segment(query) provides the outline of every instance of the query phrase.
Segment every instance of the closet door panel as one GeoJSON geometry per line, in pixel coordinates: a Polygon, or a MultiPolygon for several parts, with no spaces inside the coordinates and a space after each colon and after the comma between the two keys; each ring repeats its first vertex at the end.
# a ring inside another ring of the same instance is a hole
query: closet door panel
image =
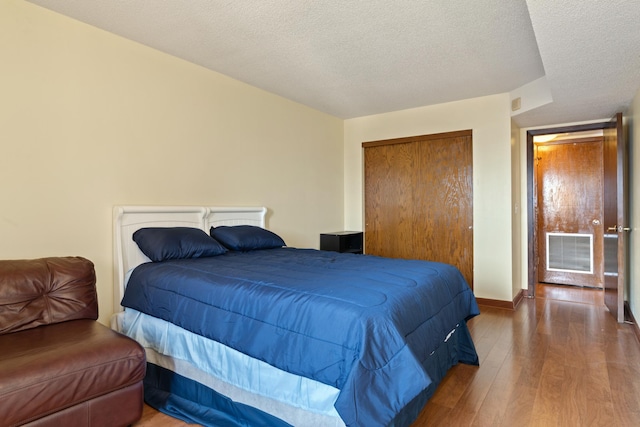
{"type": "Polygon", "coordinates": [[[384,145],[366,148],[365,155],[365,253],[395,258],[414,258],[412,248],[413,208],[413,192],[412,185],[415,166],[415,145],[408,143],[384,145]]]}
{"type": "Polygon", "coordinates": [[[430,138],[417,142],[417,167],[415,171],[413,184],[414,192],[414,245],[418,259],[432,260],[452,264],[459,268],[471,286],[473,277],[473,255],[472,158],[471,135],[451,137],[430,138]]]}

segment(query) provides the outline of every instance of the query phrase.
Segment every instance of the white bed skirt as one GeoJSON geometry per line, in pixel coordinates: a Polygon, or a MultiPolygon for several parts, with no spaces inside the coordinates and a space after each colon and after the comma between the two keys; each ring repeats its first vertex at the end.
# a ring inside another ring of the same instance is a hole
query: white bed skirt
{"type": "Polygon", "coordinates": [[[237,402],[252,406],[283,420],[292,425],[301,427],[310,426],[345,427],[344,423],[337,413],[333,405],[339,393],[337,388],[286,372],[207,338],[194,334],[168,322],[130,309],[112,316],[111,327],[116,330],[136,340],[145,348],[148,362],[170,370],[189,379],[196,381],[237,402]]]}

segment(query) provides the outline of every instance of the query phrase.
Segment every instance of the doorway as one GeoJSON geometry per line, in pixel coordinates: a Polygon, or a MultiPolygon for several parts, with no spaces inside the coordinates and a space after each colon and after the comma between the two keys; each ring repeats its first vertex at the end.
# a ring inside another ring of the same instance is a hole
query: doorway
{"type": "Polygon", "coordinates": [[[603,131],[593,131],[546,135],[534,138],[535,227],[537,232],[537,283],[603,288],[604,275],[603,250],[603,131]]]}
{"type": "MultiPolygon", "coordinates": [[[[539,267],[546,259],[547,254],[539,249],[543,243],[546,251],[547,245],[546,241],[547,237],[540,229],[538,222],[538,216],[536,174],[536,159],[538,155],[533,138],[544,136],[555,137],[560,141],[567,139],[600,137],[607,123],[593,123],[590,124],[531,130],[527,131],[527,189],[528,209],[527,213],[528,221],[528,296],[532,297],[536,295],[536,287],[541,275],[539,267]]],[[[591,221],[591,226],[604,226],[601,214],[600,219],[594,216],[583,222],[591,221]],[[601,224],[593,224],[593,220],[598,220],[601,224]]],[[[579,241],[570,242],[574,249],[578,251],[579,241]]],[[[602,264],[605,262],[593,259],[593,267],[598,263],[602,264]]],[[[563,238],[553,243],[563,243],[563,238]]],[[[569,279],[563,284],[573,284],[568,282],[573,280],[569,279]]],[[[588,243],[592,248],[595,241],[588,243]]],[[[575,234],[590,234],[573,232],[575,234]]]]}

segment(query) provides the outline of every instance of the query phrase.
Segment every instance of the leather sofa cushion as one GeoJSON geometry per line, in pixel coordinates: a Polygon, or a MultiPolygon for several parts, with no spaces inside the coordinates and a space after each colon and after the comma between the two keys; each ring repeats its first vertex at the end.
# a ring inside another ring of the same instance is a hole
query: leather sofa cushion
{"type": "Polygon", "coordinates": [[[144,349],[136,342],[92,320],[82,319],[54,324],[7,334],[0,335],[0,414],[7,425],[19,425],[105,394],[134,384],[142,380],[145,374],[146,364],[144,349]]]}
{"type": "Polygon", "coordinates": [[[143,398],[144,390],[142,381],[133,385],[81,403],[23,425],[25,427],[81,427],[118,427],[131,426],[141,418],[144,403],[143,398]]]}
{"type": "Polygon", "coordinates": [[[96,279],[93,262],[81,257],[52,257],[30,260],[0,260],[0,334],[18,331],[52,323],[85,318],[94,320],[98,318],[98,305],[95,287],[96,279]]]}

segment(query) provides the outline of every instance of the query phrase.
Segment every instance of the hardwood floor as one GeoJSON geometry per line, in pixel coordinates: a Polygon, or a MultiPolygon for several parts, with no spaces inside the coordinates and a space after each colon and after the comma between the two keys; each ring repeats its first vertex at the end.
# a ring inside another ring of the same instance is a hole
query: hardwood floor
{"type": "MultiPolygon", "coordinates": [[[[602,291],[561,286],[538,285],[536,299],[524,299],[515,311],[482,306],[481,315],[471,320],[469,325],[480,359],[480,367],[458,364],[447,375],[412,427],[453,426],[640,426],[640,345],[630,324],[617,324],[604,306],[602,291]]],[[[135,426],[177,427],[188,425],[145,406],[143,417],[135,426]]]]}
{"type": "Polygon", "coordinates": [[[587,426],[640,426],[640,346],[630,324],[617,324],[602,304],[602,291],[567,287],[540,285],[537,291],[538,298],[524,300],[515,312],[482,306],[482,314],[468,323],[480,358],[480,368],[458,365],[450,371],[413,426],[587,426]]]}
{"type": "Polygon", "coordinates": [[[182,421],[164,414],[156,410],[145,404],[143,410],[142,418],[138,422],[134,424],[134,427],[174,427],[191,426],[195,426],[195,424],[188,424],[182,421]]]}

